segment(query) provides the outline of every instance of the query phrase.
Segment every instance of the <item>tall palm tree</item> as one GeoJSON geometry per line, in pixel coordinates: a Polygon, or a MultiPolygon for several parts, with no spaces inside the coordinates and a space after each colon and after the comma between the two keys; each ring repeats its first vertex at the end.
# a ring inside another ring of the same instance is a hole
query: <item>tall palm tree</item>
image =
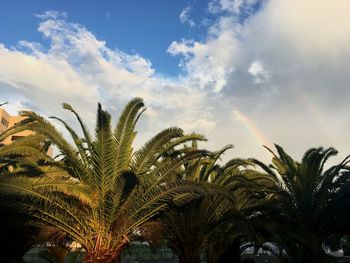
{"type": "Polygon", "coordinates": [[[312,148],[307,151],[300,162],[294,160],[286,153],[282,147],[275,145],[277,150],[277,154],[268,149],[273,155],[272,163],[269,167],[258,161],[254,160],[265,172],[273,177],[279,189],[279,202],[270,208],[267,214],[268,221],[268,225],[273,226],[271,230],[275,239],[287,253],[290,262],[328,262],[322,246],[326,238],[342,230],[343,227],[348,224],[349,217],[345,214],[348,210],[349,190],[349,184],[350,174],[347,165],[349,161],[349,156],[340,163],[325,169],[326,162],[330,158],[338,153],[334,148],[322,149],[324,148],[312,148]]]}
{"type": "Polygon", "coordinates": [[[136,98],[129,102],[122,113],[114,130],[111,126],[111,116],[98,104],[95,137],[91,136],[80,117],[70,105],[64,104],[64,108],[72,112],[76,117],[81,127],[83,136],[81,137],[65,122],[59,118],[53,117],[64,125],[71,137],[73,145],[69,143],[53,125],[38,114],[31,112],[21,112],[27,118],[1,136],[5,137],[22,130],[31,130],[46,137],[59,151],[59,158],[54,161],[46,160],[45,165],[52,168],[56,172],[52,173],[50,169],[46,169],[43,176],[33,178],[19,177],[1,178],[0,187],[1,192],[17,200],[18,207],[31,215],[33,224],[52,226],[56,231],[51,235],[57,241],[75,241],[81,244],[86,252],[84,259],[84,263],[95,262],[111,263],[120,262],[120,255],[123,248],[146,231],[147,226],[146,222],[159,212],[166,209],[168,200],[181,205],[189,199],[197,197],[204,192],[200,188],[190,183],[175,181],[168,182],[167,178],[172,177],[179,167],[189,160],[202,155],[200,151],[187,152],[171,159],[167,158],[177,147],[185,142],[193,140],[204,140],[203,136],[194,134],[185,136],[180,128],[170,128],[160,132],[136,152],[133,152],[133,141],[136,135],[135,126],[144,108],[143,99],[136,98]]]}
{"type": "MultiPolygon", "coordinates": [[[[213,232],[220,217],[226,210],[227,200],[218,193],[194,200],[187,204],[179,207],[175,205],[170,211],[166,211],[160,219],[164,226],[164,233],[168,246],[177,254],[180,263],[199,263],[201,254],[206,250],[209,237],[213,232]]],[[[179,172],[180,176],[184,179],[199,183],[204,187],[209,186],[210,174],[214,174],[215,169],[214,166],[219,157],[228,147],[219,154],[208,153],[208,156],[188,161],[183,168],[183,171],[179,172]]],[[[195,142],[190,148],[194,149],[198,148],[195,142]]],[[[225,191],[222,187],[221,191],[225,191]]]]}
{"type": "MultiPolygon", "coordinates": [[[[215,263],[219,261],[220,257],[225,251],[229,247],[234,243],[234,248],[239,248],[234,255],[238,259],[240,255],[238,239],[243,235],[247,235],[252,229],[246,223],[248,214],[254,213],[253,207],[258,205],[261,201],[253,197],[254,192],[253,189],[257,190],[255,179],[249,178],[248,173],[240,168],[247,167],[249,163],[240,159],[234,159],[221,166],[218,162],[224,152],[233,146],[228,145],[219,151],[211,153],[206,156],[187,162],[182,173],[183,178],[201,184],[203,188],[218,188],[215,193],[192,201],[180,207],[175,207],[169,211],[165,212],[162,218],[164,226],[165,235],[168,245],[178,256],[179,262],[183,263],[190,262],[200,262],[200,255],[207,252],[207,261],[211,263],[215,263]]],[[[197,149],[196,143],[191,148],[197,149]]]]}
{"type": "Polygon", "coordinates": [[[233,197],[227,206],[226,211],[220,219],[209,243],[207,254],[209,263],[240,262],[240,256],[241,252],[240,247],[243,241],[259,241],[259,237],[255,229],[255,221],[259,221],[261,215],[265,208],[275,202],[275,194],[276,192],[275,181],[265,174],[260,174],[256,173],[253,163],[248,160],[232,159],[220,168],[221,175],[216,176],[214,183],[222,185],[231,193],[233,197]]]}

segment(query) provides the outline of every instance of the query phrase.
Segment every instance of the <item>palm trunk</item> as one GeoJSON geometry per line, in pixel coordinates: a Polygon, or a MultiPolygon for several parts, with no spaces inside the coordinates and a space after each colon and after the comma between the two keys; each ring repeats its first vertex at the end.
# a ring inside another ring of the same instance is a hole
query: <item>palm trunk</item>
{"type": "Polygon", "coordinates": [[[200,263],[200,255],[194,254],[190,254],[192,255],[187,255],[184,257],[179,257],[179,263],[200,263]]]}
{"type": "Polygon", "coordinates": [[[103,250],[105,251],[100,251],[96,252],[86,253],[82,263],[120,263],[121,261],[121,259],[120,252],[115,250],[103,250]]]}
{"type": "Polygon", "coordinates": [[[178,246],[176,245],[180,243],[181,245],[181,242],[173,242],[168,244],[169,248],[171,248],[173,252],[177,255],[178,259],[178,263],[200,263],[200,250],[197,246],[193,246],[194,244],[198,244],[199,243],[186,244],[184,247],[180,245],[178,246]]]}
{"type": "Polygon", "coordinates": [[[229,247],[221,254],[217,262],[220,263],[237,263],[241,262],[240,244],[240,240],[238,239],[234,241],[233,241],[229,247]]]}

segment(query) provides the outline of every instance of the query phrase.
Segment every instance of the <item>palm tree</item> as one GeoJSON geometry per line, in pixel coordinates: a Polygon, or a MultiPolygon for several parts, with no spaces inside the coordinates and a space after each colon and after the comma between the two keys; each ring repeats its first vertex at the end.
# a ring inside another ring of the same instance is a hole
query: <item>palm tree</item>
{"type": "MultiPolygon", "coordinates": [[[[185,166],[185,170],[181,174],[187,180],[193,181],[201,184],[203,188],[216,188],[215,193],[192,201],[180,207],[175,207],[169,211],[165,212],[162,218],[164,226],[165,237],[168,245],[177,255],[180,263],[193,262],[200,262],[200,255],[207,252],[207,262],[215,263],[220,260],[224,263],[224,259],[219,257],[229,248],[237,249],[232,253],[236,259],[240,257],[239,244],[239,240],[242,236],[246,236],[251,230],[250,226],[246,223],[248,215],[253,214],[254,208],[261,202],[254,197],[257,189],[256,178],[249,178],[247,170],[240,169],[249,165],[249,163],[240,159],[234,159],[222,166],[218,162],[223,153],[233,146],[228,145],[219,151],[211,153],[204,157],[189,161],[185,166]]],[[[194,144],[191,149],[196,149],[198,145],[194,144]]]]}
{"type": "Polygon", "coordinates": [[[273,155],[272,164],[267,166],[257,160],[253,161],[258,164],[261,168],[275,180],[279,190],[279,202],[270,208],[266,213],[268,222],[264,225],[270,225],[274,241],[279,242],[281,248],[286,251],[290,262],[327,262],[327,258],[322,247],[325,239],[333,234],[339,233],[348,223],[348,216],[344,213],[348,211],[349,189],[349,171],[347,164],[349,161],[349,156],[340,163],[325,169],[326,162],[330,158],[338,153],[334,148],[322,149],[324,148],[312,148],[307,151],[300,162],[294,160],[284,151],[282,147],[275,145],[277,150],[277,155],[268,149],[273,155]]]}
{"type": "MultiPolygon", "coordinates": [[[[28,250],[41,241],[38,237],[41,228],[23,223],[29,219],[28,215],[22,211],[14,209],[13,205],[16,200],[12,199],[9,200],[6,196],[0,195],[0,254],[3,261],[8,262],[22,262],[22,257],[28,250]]],[[[42,174],[42,171],[38,164],[39,160],[44,160],[48,158],[46,154],[47,146],[43,136],[37,135],[31,135],[27,137],[26,141],[18,140],[9,145],[4,145],[0,146],[0,177],[9,176],[24,176],[30,170],[32,176],[42,174]]]]}
{"type": "Polygon", "coordinates": [[[240,262],[241,246],[243,241],[250,241],[259,242],[260,238],[255,228],[255,222],[260,220],[262,213],[266,207],[270,207],[275,201],[276,190],[275,181],[265,174],[260,174],[255,171],[253,163],[248,160],[232,159],[219,169],[220,173],[216,177],[214,183],[222,185],[231,193],[233,197],[227,207],[225,212],[218,222],[217,227],[211,237],[207,252],[209,263],[240,262]]]}
{"type": "Polygon", "coordinates": [[[5,137],[22,130],[31,130],[46,137],[60,152],[55,161],[46,160],[45,165],[52,168],[54,172],[47,168],[43,176],[33,178],[19,177],[1,178],[1,193],[17,199],[20,209],[30,214],[32,219],[30,223],[53,228],[52,237],[57,241],[75,241],[81,244],[86,253],[83,262],[119,263],[121,251],[134,239],[147,232],[147,221],[166,208],[169,201],[178,204],[182,204],[204,192],[191,182],[175,181],[168,182],[167,178],[174,176],[180,166],[187,161],[202,155],[200,151],[186,152],[174,158],[167,158],[179,145],[192,140],[204,140],[203,136],[194,134],[185,136],[180,128],[170,128],[160,132],[136,152],[133,152],[133,141],[136,135],[135,126],[145,107],[141,98],[131,100],[122,113],[114,130],[111,127],[111,117],[99,104],[94,139],[90,134],[80,117],[70,105],[63,104],[64,108],[72,112],[78,120],[83,134],[82,138],[64,121],[55,117],[68,131],[74,144],[70,144],[53,125],[36,113],[30,112],[20,113],[27,118],[1,136],[5,137]]]}

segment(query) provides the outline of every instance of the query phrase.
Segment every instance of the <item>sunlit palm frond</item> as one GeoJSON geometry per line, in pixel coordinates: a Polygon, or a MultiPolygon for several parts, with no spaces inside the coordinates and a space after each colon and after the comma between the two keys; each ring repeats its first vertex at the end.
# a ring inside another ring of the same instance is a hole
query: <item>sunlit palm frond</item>
{"type": "Polygon", "coordinates": [[[57,147],[59,151],[59,157],[54,159],[48,157],[33,163],[32,167],[22,165],[15,169],[22,173],[27,172],[28,176],[10,176],[14,171],[7,170],[6,180],[0,180],[1,192],[8,199],[16,199],[14,206],[31,215],[29,222],[41,227],[48,225],[57,229],[60,236],[80,243],[86,251],[86,256],[90,261],[99,256],[118,257],[122,248],[129,244],[131,238],[135,238],[142,227],[150,220],[160,213],[168,209],[169,204],[179,206],[209,192],[195,183],[178,180],[185,169],[185,164],[201,157],[210,155],[205,150],[194,150],[183,146],[187,142],[204,140],[203,136],[197,134],[185,135],[180,128],[169,128],[159,133],[137,152],[133,154],[133,141],[136,135],[135,126],[144,108],[143,100],[138,98],[131,101],[124,109],[114,130],[112,132],[110,114],[98,105],[97,118],[94,139],[90,136],[86,127],[79,116],[69,104],[63,104],[64,108],[72,112],[78,120],[83,133],[82,139],[67,122],[57,117],[52,117],[61,123],[73,140],[72,146],[53,125],[38,114],[31,112],[22,112],[26,118],[17,128],[11,131],[7,135],[20,129],[33,131],[57,147]]]}
{"type": "Polygon", "coordinates": [[[136,135],[135,128],[136,123],[140,115],[143,111],[144,105],[143,100],[139,98],[135,98],[128,103],[121,115],[114,131],[114,137],[115,141],[116,161],[114,172],[117,177],[123,170],[128,170],[132,154],[133,149],[132,145],[136,135]]]}
{"type": "Polygon", "coordinates": [[[66,169],[70,169],[71,175],[78,178],[83,181],[87,181],[91,180],[90,175],[87,169],[83,164],[80,159],[76,149],[71,145],[68,142],[63,136],[52,124],[36,113],[23,111],[21,115],[26,117],[23,127],[27,130],[31,130],[43,135],[49,140],[56,146],[57,146],[64,158],[67,164],[66,169]]]}
{"type": "Polygon", "coordinates": [[[131,165],[131,169],[137,174],[142,174],[147,173],[154,164],[158,157],[163,151],[164,145],[169,144],[176,138],[183,138],[183,133],[182,129],[176,127],[172,127],[164,130],[159,133],[155,136],[149,141],[139,150],[134,153],[133,159],[131,165]]]}

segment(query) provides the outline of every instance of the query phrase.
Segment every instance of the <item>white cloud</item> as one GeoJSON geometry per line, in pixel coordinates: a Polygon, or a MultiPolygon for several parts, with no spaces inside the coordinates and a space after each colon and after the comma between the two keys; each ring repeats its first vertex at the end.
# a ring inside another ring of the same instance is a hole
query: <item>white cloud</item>
{"type": "Polygon", "coordinates": [[[246,29],[248,38],[264,39],[274,46],[268,48],[265,44],[256,46],[256,50],[277,48],[276,51],[281,53],[281,57],[296,58],[292,60],[300,60],[308,63],[308,60],[316,60],[319,62],[328,63],[349,55],[350,33],[350,28],[347,26],[350,21],[347,10],[350,8],[350,2],[346,0],[339,0],[335,1],[329,0],[320,1],[314,0],[304,1],[300,0],[290,1],[282,1],[270,0],[265,6],[262,12],[252,18],[246,29]]]}
{"type": "MultiPolygon", "coordinates": [[[[150,109],[146,117],[147,123],[141,124],[147,126],[153,133],[168,126],[179,124],[185,119],[192,123],[192,119],[202,118],[201,111],[205,104],[205,92],[199,92],[185,84],[185,80],[172,81],[165,78],[156,77],[155,72],[150,61],[138,54],[129,54],[117,49],[113,50],[108,47],[105,42],[98,39],[82,25],[71,23],[57,14],[47,12],[39,18],[44,19],[39,25],[38,29],[49,41],[49,47],[43,47],[37,43],[20,41],[16,47],[6,47],[0,44],[0,86],[5,99],[16,103],[17,109],[30,108],[41,112],[46,115],[61,115],[60,104],[66,102],[76,105],[77,110],[83,113],[83,117],[88,120],[90,127],[93,127],[95,109],[97,101],[101,101],[115,115],[131,97],[142,97],[150,109]]],[[[202,121],[196,124],[196,131],[207,131],[209,124],[215,121],[206,118],[207,122],[202,121]]]]}
{"type": "Polygon", "coordinates": [[[67,18],[67,14],[66,12],[62,12],[53,10],[48,10],[50,11],[45,11],[44,13],[40,14],[35,14],[34,16],[43,20],[50,19],[67,18]]]}
{"type": "Polygon", "coordinates": [[[265,70],[261,62],[259,61],[254,61],[250,66],[248,70],[248,74],[249,72],[253,77],[254,75],[254,82],[256,83],[260,83],[265,82],[269,80],[269,74],[267,70],[265,70]]]}
{"type": "Polygon", "coordinates": [[[216,122],[205,118],[184,118],[186,119],[181,119],[181,123],[180,121],[179,125],[180,126],[188,132],[198,132],[198,130],[200,130],[205,133],[209,133],[213,131],[216,127],[216,122]]]}
{"type": "Polygon", "coordinates": [[[256,5],[260,0],[214,0],[208,3],[208,11],[214,14],[225,11],[230,13],[232,14],[239,15],[243,12],[249,14],[253,12],[254,5],[256,5]]]}
{"type": "Polygon", "coordinates": [[[203,43],[191,40],[182,40],[181,42],[173,41],[168,49],[168,52],[173,55],[183,55],[184,57],[180,65],[188,73],[189,81],[192,86],[200,87],[202,89],[210,89],[216,92],[220,92],[225,85],[227,75],[233,72],[235,68],[232,64],[232,61],[237,54],[237,46],[238,42],[235,36],[237,34],[236,30],[231,30],[231,22],[230,18],[223,18],[219,23],[211,28],[207,41],[203,43]],[[229,26],[230,30],[226,30],[229,26]]]}
{"type": "Polygon", "coordinates": [[[191,20],[190,13],[192,9],[190,6],[188,6],[182,10],[179,16],[180,22],[183,24],[187,24],[191,27],[194,27],[196,24],[192,18],[191,20]]]}
{"type": "Polygon", "coordinates": [[[96,91],[85,82],[75,71],[69,64],[62,60],[57,61],[50,57],[41,55],[38,57],[11,50],[2,46],[0,49],[1,64],[0,62],[0,81],[2,85],[6,84],[9,89],[13,89],[19,92],[26,97],[30,98],[31,103],[40,105],[42,102],[45,109],[50,112],[50,109],[57,109],[61,102],[71,100],[82,101],[81,105],[85,105],[96,101],[96,91]],[[52,104],[52,100],[57,102],[56,106],[52,104]],[[58,103],[55,99],[59,99],[58,103]]]}
{"type": "Polygon", "coordinates": [[[250,132],[247,126],[255,127],[271,142],[276,142],[285,147],[288,152],[298,157],[309,147],[322,145],[327,146],[333,145],[340,150],[342,156],[347,154],[350,107],[348,100],[350,93],[348,86],[350,82],[350,16],[346,13],[350,8],[350,2],[346,0],[308,0],[270,0],[259,6],[257,1],[242,1],[216,0],[209,5],[216,14],[203,40],[190,39],[174,40],[168,47],[169,54],[182,57],[180,66],[183,70],[180,76],[169,79],[158,77],[150,61],[139,54],[128,54],[120,50],[109,49],[105,42],[98,39],[82,25],[69,23],[64,19],[50,15],[40,23],[39,30],[50,42],[48,49],[37,44],[23,41],[16,48],[0,46],[0,87],[5,100],[14,101],[18,107],[34,107],[49,114],[56,114],[60,102],[67,101],[77,106],[93,120],[97,100],[102,101],[115,114],[127,100],[135,96],[143,97],[150,110],[141,124],[143,133],[149,137],[160,129],[177,124],[189,131],[204,132],[209,139],[208,145],[214,150],[232,142],[236,146],[233,155],[243,157],[256,157],[267,160],[270,156],[262,147],[257,135],[250,132]],[[236,18],[245,15],[244,23],[236,18]],[[250,119],[242,119],[242,112],[250,119]]]}
{"type": "Polygon", "coordinates": [[[299,156],[309,147],[322,145],[326,146],[333,145],[341,151],[343,156],[349,151],[346,147],[348,140],[343,131],[348,130],[350,124],[341,120],[350,114],[350,107],[347,101],[350,95],[349,85],[350,77],[347,71],[350,67],[350,25],[350,17],[346,14],[350,7],[350,2],[345,0],[334,1],[270,0],[262,4],[257,1],[241,1],[213,0],[209,6],[210,11],[219,15],[209,28],[207,38],[202,41],[189,40],[173,41],[168,50],[172,55],[183,55],[182,67],[187,73],[187,77],[192,85],[218,92],[221,107],[213,112],[217,119],[215,131],[218,142],[225,143],[235,142],[235,133],[239,135],[237,140],[244,145],[239,150],[246,156],[248,151],[258,153],[258,149],[235,123],[224,121],[230,118],[225,112],[232,112],[232,107],[241,109],[247,114],[272,142],[280,143],[292,153],[299,156]],[[241,15],[245,15],[244,24],[236,18],[241,15]],[[230,137],[224,134],[234,134],[230,137]]]}

